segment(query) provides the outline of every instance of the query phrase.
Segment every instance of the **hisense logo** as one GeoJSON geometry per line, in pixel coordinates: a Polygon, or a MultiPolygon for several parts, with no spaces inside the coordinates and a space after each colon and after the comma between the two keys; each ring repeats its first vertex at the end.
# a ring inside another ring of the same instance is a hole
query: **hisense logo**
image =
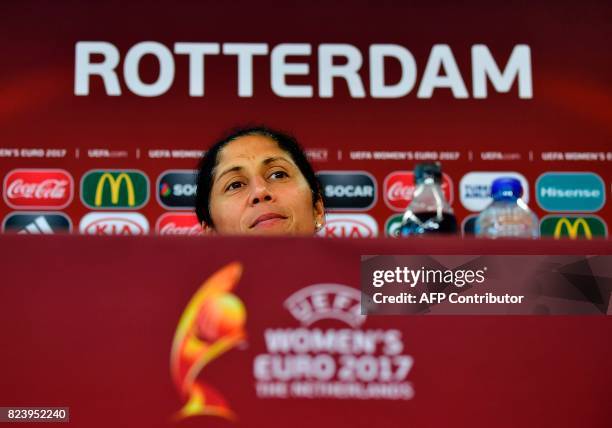
{"type": "Polygon", "coordinates": [[[544,210],[556,212],[592,212],[597,211],[602,208],[605,203],[605,192],[604,183],[600,176],[594,173],[588,172],[552,172],[541,175],[536,182],[536,189],[537,202],[544,210]]]}
{"type": "Polygon", "coordinates": [[[540,189],[540,196],[555,198],[600,198],[602,193],[598,189],[578,188],[572,188],[568,189],[552,187],[546,187],[540,189]]]}

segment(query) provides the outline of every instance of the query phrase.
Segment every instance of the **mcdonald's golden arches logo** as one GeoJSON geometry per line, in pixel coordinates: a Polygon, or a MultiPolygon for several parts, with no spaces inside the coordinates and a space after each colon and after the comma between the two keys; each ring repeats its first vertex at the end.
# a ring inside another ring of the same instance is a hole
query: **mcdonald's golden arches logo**
{"type": "Polygon", "coordinates": [[[149,181],[145,174],[140,171],[134,170],[93,170],[86,173],[81,182],[81,198],[84,204],[90,208],[97,209],[137,209],[145,205],[149,197],[149,181]]]}
{"type": "Polygon", "coordinates": [[[548,216],[542,219],[540,226],[541,236],[548,236],[557,239],[567,238],[572,239],[592,239],[598,237],[607,237],[607,227],[603,220],[596,216],[586,215],[582,216],[574,215],[572,216],[548,216]]]}

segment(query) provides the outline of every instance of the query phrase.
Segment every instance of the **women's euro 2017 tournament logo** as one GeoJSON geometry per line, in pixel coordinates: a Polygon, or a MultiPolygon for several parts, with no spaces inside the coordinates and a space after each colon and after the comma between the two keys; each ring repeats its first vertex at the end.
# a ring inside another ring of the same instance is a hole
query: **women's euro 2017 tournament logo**
{"type": "Polygon", "coordinates": [[[173,341],[171,353],[171,372],[173,381],[185,404],[174,417],[178,420],[198,415],[219,416],[233,421],[236,417],[220,393],[210,386],[198,380],[199,375],[210,362],[242,343],[246,338],[245,328],[246,312],[243,302],[231,292],[235,287],[242,274],[242,264],[235,262],[227,265],[216,272],[201,285],[186,307],[180,319],[173,341]]]}

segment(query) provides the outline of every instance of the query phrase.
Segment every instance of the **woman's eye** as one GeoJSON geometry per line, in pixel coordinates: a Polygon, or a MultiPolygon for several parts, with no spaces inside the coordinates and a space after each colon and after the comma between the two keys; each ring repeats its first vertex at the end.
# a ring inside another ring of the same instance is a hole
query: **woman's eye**
{"type": "Polygon", "coordinates": [[[288,175],[286,172],[282,171],[275,171],[269,176],[272,178],[279,179],[288,177],[288,175]]]}
{"type": "Polygon", "coordinates": [[[233,190],[240,188],[242,185],[242,183],[238,181],[236,181],[231,183],[226,187],[226,191],[233,190]]]}

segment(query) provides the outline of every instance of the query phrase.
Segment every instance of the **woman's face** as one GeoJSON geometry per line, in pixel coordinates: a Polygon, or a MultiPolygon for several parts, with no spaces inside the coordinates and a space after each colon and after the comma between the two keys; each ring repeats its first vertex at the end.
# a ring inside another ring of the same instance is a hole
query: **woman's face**
{"type": "MultiPolygon", "coordinates": [[[[288,153],[281,149],[274,140],[263,136],[254,135],[241,137],[229,143],[219,152],[217,165],[213,172],[213,183],[210,195],[210,212],[214,225],[214,232],[221,234],[290,235],[313,235],[317,224],[323,224],[324,220],[323,204],[320,200],[313,207],[311,190],[306,180],[288,153]]],[[[203,224],[205,231],[212,231],[208,225],[203,224]]]]}

